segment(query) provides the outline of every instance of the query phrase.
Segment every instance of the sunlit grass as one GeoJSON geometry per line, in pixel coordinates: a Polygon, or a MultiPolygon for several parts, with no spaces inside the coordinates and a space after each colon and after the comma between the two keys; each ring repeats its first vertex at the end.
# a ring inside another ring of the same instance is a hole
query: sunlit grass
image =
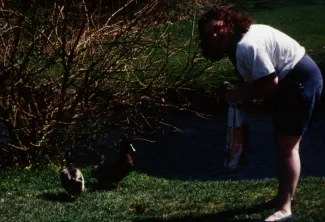
{"type": "MultiPolygon", "coordinates": [[[[277,181],[273,179],[254,181],[209,181],[205,182],[173,180],[153,177],[138,173],[133,173],[123,181],[121,188],[117,190],[91,190],[89,186],[92,180],[89,175],[89,169],[83,169],[88,188],[83,195],[73,202],[68,202],[59,181],[58,172],[53,171],[33,172],[24,171],[12,173],[0,173],[0,207],[1,221],[152,221],[156,220],[181,221],[252,221],[264,217],[267,212],[261,213],[254,213],[250,211],[252,205],[257,202],[268,199],[275,194],[277,187],[277,181]]],[[[324,221],[325,217],[324,209],[325,201],[322,197],[325,190],[324,180],[320,178],[306,178],[301,180],[297,192],[296,200],[293,210],[297,221],[324,221]]]]}
{"type": "MultiPolygon", "coordinates": [[[[85,176],[88,188],[84,194],[74,202],[66,201],[65,196],[59,182],[58,172],[51,170],[40,172],[21,171],[17,172],[0,172],[0,221],[165,221],[252,221],[263,218],[267,212],[263,213],[249,213],[250,207],[255,203],[269,198],[276,193],[277,181],[273,179],[257,181],[212,181],[208,182],[172,180],[153,177],[138,173],[132,173],[122,184],[121,189],[108,191],[91,190],[88,185],[93,181],[89,176],[89,169],[84,169],[85,176]]],[[[301,43],[320,66],[325,67],[325,5],[305,5],[292,7],[275,7],[271,10],[267,9],[260,11],[250,11],[249,13],[255,17],[257,23],[269,24],[285,32],[301,43]]],[[[305,178],[300,181],[295,199],[293,210],[295,217],[295,221],[325,221],[325,201],[323,197],[325,192],[325,183],[323,178],[305,178]]],[[[221,81],[232,78],[236,78],[231,64],[225,59],[213,65],[206,73],[189,83],[203,86],[212,86],[221,81]]],[[[175,56],[171,64],[176,67],[186,59],[185,55],[175,56]]],[[[190,24],[182,23],[189,29],[190,24]]],[[[179,38],[184,40],[185,36],[179,38]]],[[[183,69],[179,68],[175,72],[183,69]]]]}

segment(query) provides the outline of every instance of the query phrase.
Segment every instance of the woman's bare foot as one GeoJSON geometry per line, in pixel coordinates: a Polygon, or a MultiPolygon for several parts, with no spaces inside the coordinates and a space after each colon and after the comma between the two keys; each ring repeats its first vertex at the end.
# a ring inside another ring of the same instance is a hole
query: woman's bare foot
{"type": "Polygon", "coordinates": [[[282,221],[283,218],[283,221],[287,221],[287,219],[292,219],[287,217],[292,217],[291,206],[291,201],[285,202],[281,201],[279,197],[277,196],[270,200],[270,204],[276,211],[274,212],[265,219],[265,221],[282,221]]]}
{"type": "Polygon", "coordinates": [[[273,213],[264,220],[267,221],[283,221],[281,220],[285,221],[287,219],[291,219],[290,216],[292,217],[292,215],[291,210],[287,211],[288,210],[279,210],[273,213]]]}

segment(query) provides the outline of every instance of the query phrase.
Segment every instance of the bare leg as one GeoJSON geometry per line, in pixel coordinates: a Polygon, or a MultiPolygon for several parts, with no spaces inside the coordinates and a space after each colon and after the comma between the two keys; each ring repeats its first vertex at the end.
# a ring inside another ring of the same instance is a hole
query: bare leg
{"type": "Polygon", "coordinates": [[[279,180],[279,186],[277,196],[271,200],[275,207],[276,211],[264,220],[267,221],[273,221],[278,220],[291,214],[291,199],[293,198],[297,185],[299,179],[300,171],[300,164],[299,147],[301,139],[301,136],[287,136],[275,135],[275,142],[277,157],[277,165],[279,180]]]}

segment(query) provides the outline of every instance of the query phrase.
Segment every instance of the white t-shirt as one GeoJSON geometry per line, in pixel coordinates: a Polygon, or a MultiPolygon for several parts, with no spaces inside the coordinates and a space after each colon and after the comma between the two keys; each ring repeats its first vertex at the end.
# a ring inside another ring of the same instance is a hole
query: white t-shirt
{"type": "Polygon", "coordinates": [[[268,75],[269,74],[276,72],[279,79],[280,80],[287,75],[290,70],[298,63],[305,53],[305,48],[301,46],[298,42],[282,32],[276,29],[266,25],[256,24],[252,24],[247,32],[239,42],[236,51],[236,58],[237,60],[236,67],[241,76],[248,81],[252,81],[268,75]]]}

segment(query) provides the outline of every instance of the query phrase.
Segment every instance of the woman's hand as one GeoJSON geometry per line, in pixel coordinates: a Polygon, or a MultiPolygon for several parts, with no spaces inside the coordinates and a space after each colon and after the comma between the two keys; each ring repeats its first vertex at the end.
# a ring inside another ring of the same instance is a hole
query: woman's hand
{"type": "Polygon", "coordinates": [[[277,89],[278,82],[278,78],[275,73],[272,73],[266,76],[249,83],[248,82],[243,84],[234,90],[230,91],[225,94],[225,100],[229,103],[233,103],[238,101],[239,100],[255,98],[259,98],[269,94],[274,93],[277,89]]]}

